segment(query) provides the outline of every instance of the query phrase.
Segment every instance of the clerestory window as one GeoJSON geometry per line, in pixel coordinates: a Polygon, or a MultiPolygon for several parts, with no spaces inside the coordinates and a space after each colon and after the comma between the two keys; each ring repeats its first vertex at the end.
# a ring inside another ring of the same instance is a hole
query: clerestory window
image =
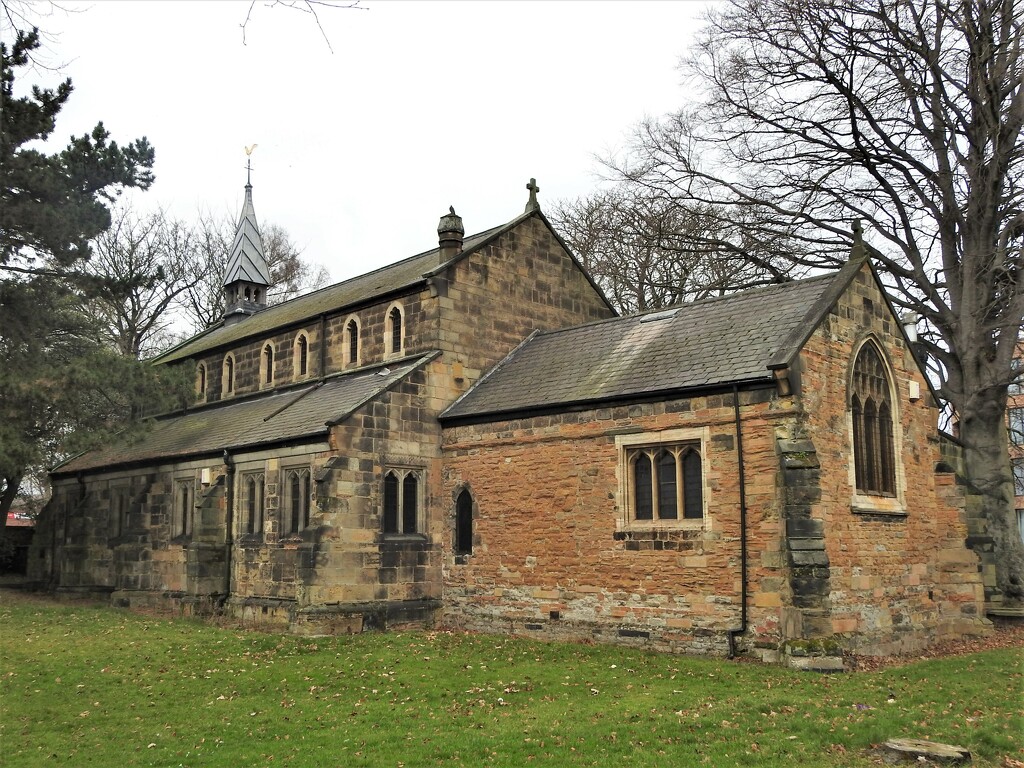
{"type": "Polygon", "coordinates": [[[356,319],[350,319],[346,325],[345,332],[344,346],[345,362],[345,367],[357,367],[359,364],[359,325],[356,319]]]}
{"type": "Polygon", "coordinates": [[[298,377],[304,377],[308,375],[308,340],[305,334],[303,333],[297,336],[295,344],[294,355],[294,363],[295,375],[298,377]]]}
{"type": "Polygon", "coordinates": [[[261,382],[263,386],[268,386],[272,384],[274,379],[274,348],[272,343],[266,343],[263,349],[261,361],[261,382]]]}
{"type": "Polygon", "coordinates": [[[390,355],[398,355],[402,353],[403,337],[403,318],[402,311],[398,306],[394,306],[389,311],[387,317],[387,336],[385,340],[386,353],[390,355]]]}
{"type": "Polygon", "coordinates": [[[222,370],[222,390],[223,396],[231,395],[234,391],[234,386],[235,368],[233,355],[229,353],[224,359],[222,370]]]}

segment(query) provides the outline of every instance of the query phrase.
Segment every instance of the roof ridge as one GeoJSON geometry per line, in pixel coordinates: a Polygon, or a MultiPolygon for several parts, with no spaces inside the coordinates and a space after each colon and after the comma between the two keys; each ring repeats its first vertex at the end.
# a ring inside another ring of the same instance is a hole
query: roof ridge
{"type": "Polygon", "coordinates": [[[614,317],[595,320],[567,327],[535,332],[535,336],[552,336],[590,328],[601,325],[639,319],[653,314],[692,307],[697,307],[748,296],[754,293],[762,294],[771,291],[828,280],[838,275],[840,271],[836,271],[825,274],[736,290],[732,293],[720,296],[713,296],[691,301],[683,301],[657,308],[648,309],[614,317]]]}

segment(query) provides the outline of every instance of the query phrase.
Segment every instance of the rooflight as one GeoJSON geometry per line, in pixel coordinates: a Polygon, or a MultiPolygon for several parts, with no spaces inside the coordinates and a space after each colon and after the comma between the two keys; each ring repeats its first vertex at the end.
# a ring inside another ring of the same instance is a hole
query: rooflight
{"type": "Polygon", "coordinates": [[[641,323],[645,323],[658,321],[674,317],[678,313],[679,309],[678,307],[672,309],[654,313],[643,316],[640,320],[641,323]]]}

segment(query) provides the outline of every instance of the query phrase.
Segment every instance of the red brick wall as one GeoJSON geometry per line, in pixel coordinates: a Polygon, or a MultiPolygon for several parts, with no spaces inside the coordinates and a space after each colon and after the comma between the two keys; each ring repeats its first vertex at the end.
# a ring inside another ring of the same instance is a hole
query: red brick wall
{"type": "MultiPolygon", "coordinates": [[[[620,407],[445,430],[444,497],[450,511],[461,488],[470,489],[477,507],[474,553],[459,565],[452,554],[451,514],[445,540],[445,620],[451,625],[491,631],[540,632],[547,636],[635,643],[672,650],[724,653],[728,646],[727,631],[740,625],[740,561],[737,456],[732,395],[620,407]],[[689,427],[707,427],[704,462],[708,516],[704,528],[694,540],[664,533],[661,541],[620,532],[617,434],[660,431],[689,427]]],[[[773,427],[792,418],[788,405],[764,391],[741,395],[750,560],[748,577],[751,635],[773,647],[778,641],[778,608],[786,598],[781,534],[775,489],[778,469],[773,427]]]]}

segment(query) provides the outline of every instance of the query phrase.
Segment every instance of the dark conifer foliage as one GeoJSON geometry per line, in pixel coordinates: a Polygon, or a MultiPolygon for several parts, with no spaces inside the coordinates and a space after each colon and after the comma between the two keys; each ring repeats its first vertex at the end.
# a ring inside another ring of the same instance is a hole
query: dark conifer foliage
{"type": "Polygon", "coordinates": [[[56,118],[73,91],[69,79],[53,90],[32,87],[30,95],[15,96],[16,73],[25,69],[39,44],[38,30],[17,32],[12,45],[0,44],[0,321],[0,533],[28,470],[85,447],[113,432],[132,428],[145,413],[165,409],[180,401],[185,385],[168,382],[166,374],[117,353],[102,342],[94,321],[85,310],[90,298],[109,288],[108,281],[86,271],[90,241],[109,227],[111,219],[107,205],[123,187],[148,188],[152,182],[153,149],[143,137],[121,149],[100,122],[89,135],[73,137],[65,150],[51,155],[34,147],[54,133],[56,118]]]}

